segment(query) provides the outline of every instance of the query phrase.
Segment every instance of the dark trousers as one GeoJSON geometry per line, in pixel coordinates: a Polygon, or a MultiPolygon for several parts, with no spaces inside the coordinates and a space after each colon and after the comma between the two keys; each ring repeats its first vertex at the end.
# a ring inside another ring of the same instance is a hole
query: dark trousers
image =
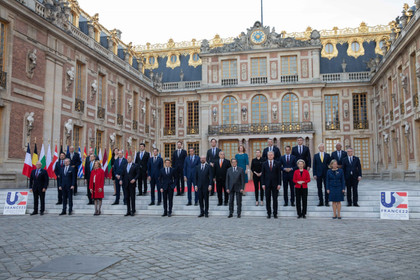
{"type": "Polygon", "coordinates": [[[146,171],[140,170],[139,176],[138,179],[138,190],[140,195],[144,193],[146,194],[147,192],[147,175],[146,171]],[[142,188],[143,186],[143,190],[142,188]]]}
{"type": "Polygon", "coordinates": [[[90,179],[88,177],[86,180],[87,183],[86,184],[87,191],[87,195],[89,202],[89,203],[93,203],[92,194],[90,191],[89,187],[89,183],[90,179]]]}
{"type": "Polygon", "coordinates": [[[58,194],[57,192],[58,203],[62,203],[63,193],[62,195],[62,190],[59,189],[58,180],[57,183],[57,190],[58,194]]]}
{"type": "Polygon", "coordinates": [[[198,197],[200,208],[200,213],[203,214],[208,215],[209,207],[209,192],[207,187],[200,187],[202,188],[198,188],[198,197]]]}
{"type": "Polygon", "coordinates": [[[234,210],[234,201],[236,195],[237,213],[239,215],[241,214],[242,204],[242,193],[238,191],[232,190],[231,190],[229,194],[229,213],[232,214],[233,214],[234,210]]]}
{"type": "Polygon", "coordinates": [[[217,179],[216,182],[216,186],[218,198],[218,203],[221,204],[223,203],[223,194],[224,196],[224,202],[225,204],[228,203],[229,198],[228,194],[226,190],[225,181],[225,179],[217,179]]]}
{"type": "Polygon", "coordinates": [[[308,189],[306,188],[296,188],[296,207],[298,216],[306,215],[307,211],[307,203],[308,189]]]}
{"type": "Polygon", "coordinates": [[[62,211],[65,212],[66,212],[67,204],[67,200],[69,204],[69,212],[72,212],[73,204],[73,190],[68,187],[64,187],[63,186],[62,191],[63,197],[62,195],[63,206],[62,211]]]}
{"type": "Polygon", "coordinates": [[[357,178],[351,177],[346,180],[347,196],[347,198],[348,204],[353,205],[358,203],[358,184],[359,182],[357,178]]]}
{"type": "MultiPolygon", "coordinates": [[[[151,202],[154,203],[155,201],[155,189],[157,189],[157,185],[159,184],[157,178],[152,177],[150,182],[151,190],[151,202]]],[[[161,202],[162,199],[160,190],[158,188],[158,203],[162,203],[161,202]]]]}
{"type": "Polygon", "coordinates": [[[73,193],[76,194],[77,194],[78,186],[78,179],[77,175],[78,171],[78,167],[75,167],[75,169],[76,171],[74,176],[76,177],[75,179],[75,183],[73,193]]]}
{"type": "Polygon", "coordinates": [[[278,209],[278,193],[277,186],[266,186],[265,192],[266,200],[266,204],[267,214],[270,215],[273,213],[275,215],[277,215],[278,209]],[[272,212],[271,203],[271,197],[273,200],[273,210],[272,212]]]}
{"type": "Polygon", "coordinates": [[[172,214],[173,203],[174,189],[171,187],[169,187],[165,190],[163,190],[163,205],[164,213],[167,214],[172,214]]]}
{"type": "MultiPolygon", "coordinates": [[[[192,192],[194,189],[194,185],[191,178],[186,178],[188,179],[187,182],[188,201],[188,203],[192,203],[192,192]]],[[[197,203],[199,199],[198,196],[197,192],[195,192],[195,203],[197,203]]]]}
{"type": "Polygon", "coordinates": [[[127,213],[129,213],[130,214],[135,212],[136,211],[135,202],[136,185],[135,183],[133,184],[130,183],[126,186],[124,186],[125,194],[126,192],[126,197],[127,213]]]}
{"type": "Polygon", "coordinates": [[[45,210],[45,192],[42,192],[42,190],[33,190],[34,202],[34,212],[37,213],[38,213],[38,198],[39,198],[41,206],[40,208],[40,212],[43,213],[45,210]]]}
{"type": "Polygon", "coordinates": [[[290,193],[291,195],[290,200],[291,204],[294,204],[295,200],[295,189],[293,179],[293,173],[292,171],[288,173],[284,172],[283,175],[283,190],[284,202],[287,206],[288,204],[288,189],[290,189],[290,193]]]}
{"type": "Polygon", "coordinates": [[[175,172],[175,178],[177,190],[177,194],[182,194],[184,193],[185,185],[183,173],[183,169],[182,168],[180,169],[176,169],[175,172]]]}
{"type": "Polygon", "coordinates": [[[255,196],[256,201],[259,201],[259,196],[260,198],[260,200],[263,201],[264,195],[264,190],[262,189],[261,182],[261,178],[254,174],[253,177],[254,188],[255,196]]]}
{"type": "Polygon", "coordinates": [[[213,180],[211,181],[211,185],[212,189],[211,187],[211,193],[210,191],[211,195],[214,195],[215,191],[215,184],[213,180]]]}
{"type": "Polygon", "coordinates": [[[323,194],[323,185],[324,187],[324,192],[325,200],[325,204],[328,204],[329,199],[328,196],[326,189],[326,176],[322,175],[324,176],[317,176],[317,185],[318,191],[319,203],[322,204],[324,203],[323,194]]]}
{"type": "Polygon", "coordinates": [[[115,202],[118,203],[119,203],[121,192],[121,188],[123,189],[123,200],[124,204],[128,203],[127,202],[127,196],[126,189],[124,188],[122,188],[122,185],[120,185],[120,180],[116,179],[115,178],[116,190],[116,197],[115,202]]]}

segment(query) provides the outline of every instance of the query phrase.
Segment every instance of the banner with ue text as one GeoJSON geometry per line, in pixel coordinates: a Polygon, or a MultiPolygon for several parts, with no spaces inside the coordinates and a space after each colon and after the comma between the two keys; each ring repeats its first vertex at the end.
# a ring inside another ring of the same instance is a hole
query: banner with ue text
{"type": "Polygon", "coordinates": [[[22,192],[8,192],[6,195],[5,203],[4,208],[3,215],[24,215],[26,212],[27,203],[28,199],[28,194],[27,190],[22,192]]]}
{"type": "Polygon", "coordinates": [[[381,193],[380,212],[380,219],[405,220],[409,220],[408,196],[408,192],[401,192],[385,191],[381,193]]]}

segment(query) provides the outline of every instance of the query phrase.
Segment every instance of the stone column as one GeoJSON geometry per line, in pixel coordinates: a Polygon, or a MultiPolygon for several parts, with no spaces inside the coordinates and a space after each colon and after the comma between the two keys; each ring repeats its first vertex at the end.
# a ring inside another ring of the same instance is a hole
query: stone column
{"type": "MultiPolygon", "coordinates": [[[[323,105],[321,90],[319,89],[314,89],[314,97],[318,98],[317,99],[317,100],[312,101],[311,116],[312,114],[311,120],[313,123],[315,147],[320,143],[323,141],[323,112],[322,103],[323,105]]],[[[311,153],[313,152],[312,150],[311,153]]]]}
{"type": "Polygon", "coordinates": [[[208,128],[210,116],[210,106],[207,104],[203,104],[201,99],[200,104],[200,116],[202,116],[200,124],[200,132],[201,138],[200,149],[200,153],[202,154],[209,149],[208,128]]]}
{"type": "Polygon", "coordinates": [[[320,50],[313,50],[312,53],[313,53],[312,58],[313,56],[313,63],[312,67],[313,71],[313,79],[316,80],[320,80],[320,50]]]}

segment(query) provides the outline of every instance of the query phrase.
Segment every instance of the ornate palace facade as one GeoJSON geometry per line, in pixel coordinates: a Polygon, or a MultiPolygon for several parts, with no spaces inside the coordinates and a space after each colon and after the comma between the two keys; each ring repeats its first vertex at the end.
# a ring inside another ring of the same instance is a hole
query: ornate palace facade
{"type": "Polygon", "coordinates": [[[229,157],[234,155],[240,143],[244,144],[251,157],[258,148],[264,148],[268,138],[274,138],[277,146],[294,145],[297,137],[303,136],[313,155],[319,142],[325,142],[328,153],[332,151],[336,142],[342,142],[344,146],[352,146],[362,161],[363,168],[368,176],[404,180],[420,180],[420,114],[418,95],[420,32],[420,0],[413,6],[405,6],[402,15],[387,25],[371,27],[362,22],[359,27],[318,31],[309,27],[302,33],[278,32],[257,22],[236,37],[223,39],[217,35],[212,39],[177,43],[171,39],[165,44],[135,46],[121,42],[121,31],[107,29],[99,23],[99,15],[90,16],[80,8],[76,0],[47,1],[25,0],[0,0],[0,186],[22,185],[21,171],[27,142],[47,145],[71,145],[105,150],[114,147],[136,151],[140,142],[145,142],[149,150],[154,145],[160,149],[164,157],[169,157],[179,139],[187,147],[196,147],[201,153],[208,148],[210,139],[216,138],[229,157]]]}

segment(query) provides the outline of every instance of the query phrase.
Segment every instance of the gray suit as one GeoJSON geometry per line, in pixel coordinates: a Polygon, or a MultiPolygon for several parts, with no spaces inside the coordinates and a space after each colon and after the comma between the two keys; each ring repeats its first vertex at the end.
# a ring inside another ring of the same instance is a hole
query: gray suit
{"type": "Polygon", "coordinates": [[[245,184],[245,174],[242,168],[237,166],[235,171],[234,172],[234,167],[230,167],[227,171],[226,178],[226,187],[229,191],[229,213],[233,215],[234,207],[234,199],[236,193],[237,209],[238,216],[241,216],[242,196],[241,190],[244,190],[245,184]]]}

